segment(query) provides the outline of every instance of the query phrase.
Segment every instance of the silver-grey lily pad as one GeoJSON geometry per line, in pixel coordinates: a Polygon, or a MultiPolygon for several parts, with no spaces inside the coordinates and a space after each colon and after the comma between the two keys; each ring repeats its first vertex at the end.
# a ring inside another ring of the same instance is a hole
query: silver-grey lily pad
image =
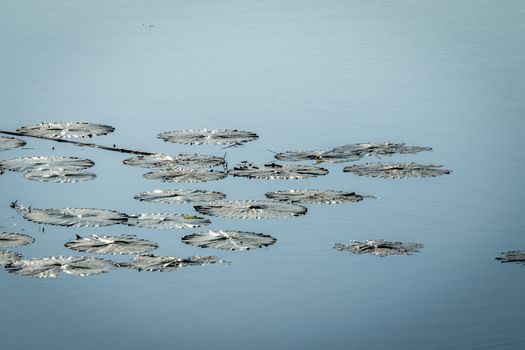
{"type": "Polygon", "coordinates": [[[90,227],[106,226],[111,225],[125,223],[129,219],[127,215],[113,210],[86,208],[55,208],[51,209],[32,209],[25,214],[24,218],[30,221],[41,224],[57,225],[61,226],[90,227]]]}
{"type": "Polygon", "coordinates": [[[25,234],[6,232],[0,232],[0,248],[9,248],[26,245],[30,244],[34,242],[34,238],[30,236],[25,234]]]}
{"type": "Polygon", "coordinates": [[[503,255],[501,257],[497,257],[496,260],[498,260],[503,263],[511,262],[520,264],[521,265],[525,265],[525,250],[516,250],[512,251],[509,251],[500,253],[503,255]]]}
{"type": "Polygon", "coordinates": [[[189,266],[210,264],[223,263],[227,263],[223,259],[213,256],[193,256],[186,258],[179,258],[171,256],[158,256],[149,254],[151,255],[145,255],[135,256],[132,261],[118,264],[120,265],[118,266],[132,268],[141,271],[152,271],[165,272],[174,270],[178,268],[189,266]]]}
{"type": "Polygon", "coordinates": [[[368,196],[359,195],[354,192],[348,192],[329,190],[291,189],[293,190],[285,190],[273,192],[269,192],[264,195],[269,198],[275,200],[286,202],[292,202],[315,204],[338,204],[350,202],[359,202],[368,196]]]}
{"type": "Polygon", "coordinates": [[[350,243],[338,243],[333,247],[338,250],[352,252],[350,253],[361,254],[366,253],[383,257],[393,255],[411,255],[412,252],[417,252],[424,246],[419,243],[413,243],[393,242],[381,240],[369,240],[365,241],[354,241],[350,243]]]}
{"type": "Polygon", "coordinates": [[[249,163],[242,163],[229,171],[230,175],[250,178],[263,179],[304,179],[329,174],[327,169],[306,165],[294,165],[270,163],[262,165],[257,165],[249,163]]]}
{"type": "Polygon", "coordinates": [[[221,200],[227,196],[224,193],[201,190],[181,189],[173,190],[165,190],[157,189],[152,191],[144,192],[138,194],[133,198],[142,201],[171,204],[179,204],[193,202],[207,202],[221,200]]]}
{"type": "Polygon", "coordinates": [[[0,266],[4,266],[13,263],[13,262],[21,260],[22,256],[21,254],[14,252],[10,251],[6,251],[0,250],[0,266]]]}
{"type": "Polygon", "coordinates": [[[52,122],[50,123],[45,123],[23,126],[17,129],[17,132],[27,135],[56,139],[84,137],[89,137],[101,135],[105,135],[114,131],[113,127],[106,125],[83,122],[52,122]]]}
{"type": "Polygon", "coordinates": [[[210,225],[211,221],[202,217],[190,215],[182,215],[166,213],[145,213],[137,215],[130,215],[126,223],[127,225],[145,228],[162,229],[174,229],[193,228],[210,225]]]}
{"type": "Polygon", "coordinates": [[[209,168],[224,165],[226,161],[224,157],[195,154],[180,154],[176,156],[172,156],[164,154],[155,154],[151,155],[141,155],[124,160],[123,163],[132,166],[137,166],[145,168],[175,168],[180,166],[184,166],[198,168],[209,168]]]}
{"type": "Polygon", "coordinates": [[[131,235],[110,236],[104,235],[94,235],[87,237],[82,237],[78,235],[76,239],[65,243],[64,246],[77,251],[100,254],[139,254],[149,252],[157,248],[158,244],[154,242],[141,239],[131,235]]]}
{"type": "Polygon", "coordinates": [[[201,233],[197,233],[185,236],[182,238],[182,242],[194,246],[204,248],[213,248],[227,250],[246,250],[265,247],[269,246],[275,243],[276,239],[269,235],[262,234],[258,233],[226,230],[222,230],[218,231],[210,231],[201,233]]]}
{"type": "Polygon", "coordinates": [[[423,165],[410,162],[411,163],[368,163],[357,165],[348,166],[344,168],[344,172],[351,172],[361,176],[375,177],[395,179],[403,178],[426,177],[434,177],[452,173],[450,170],[442,169],[440,165],[423,165]]]}
{"type": "Polygon", "coordinates": [[[0,151],[4,151],[16,148],[22,147],[27,144],[26,143],[26,142],[20,139],[9,137],[4,136],[0,136],[0,151]]]}
{"type": "Polygon", "coordinates": [[[202,214],[229,218],[252,219],[259,219],[282,218],[304,215],[307,211],[306,207],[294,204],[263,200],[241,200],[237,201],[218,201],[194,206],[195,210],[202,214]]]}
{"type": "Polygon", "coordinates": [[[256,133],[244,131],[220,129],[211,130],[203,129],[195,130],[191,129],[189,130],[171,131],[159,133],[158,137],[168,142],[183,144],[199,145],[202,144],[217,144],[230,145],[241,144],[250,141],[256,140],[258,137],[256,133]]]}
{"type": "Polygon", "coordinates": [[[58,277],[60,273],[64,273],[79,276],[87,276],[97,274],[105,273],[110,271],[116,267],[114,263],[108,260],[92,257],[57,256],[32,259],[24,259],[13,262],[5,266],[7,271],[18,275],[41,278],[54,278],[58,277]]]}
{"type": "Polygon", "coordinates": [[[96,178],[96,174],[88,172],[73,171],[57,169],[38,169],[36,170],[29,171],[24,174],[25,178],[36,181],[52,183],[75,183],[88,181],[96,178]]]}
{"type": "Polygon", "coordinates": [[[216,171],[195,169],[172,169],[170,170],[163,170],[144,174],[144,177],[148,179],[158,179],[164,182],[191,183],[203,182],[223,179],[228,175],[224,172],[220,171],[216,171]]]}
{"type": "Polygon", "coordinates": [[[0,167],[7,170],[13,171],[24,172],[36,170],[51,170],[76,171],[89,168],[93,166],[94,162],[88,159],[83,159],[75,157],[53,157],[38,156],[34,157],[22,157],[5,160],[0,162],[0,167]]]}

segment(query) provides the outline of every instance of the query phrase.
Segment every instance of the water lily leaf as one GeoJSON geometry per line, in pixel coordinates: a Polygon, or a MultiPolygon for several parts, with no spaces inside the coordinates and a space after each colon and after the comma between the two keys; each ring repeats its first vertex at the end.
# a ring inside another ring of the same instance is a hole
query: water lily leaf
{"type": "Polygon", "coordinates": [[[25,245],[27,245],[33,242],[34,242],[34,238],[30,236],[25,234],[6,232],[0,232],[0,248],[10,248],[25,245]]]}
{"type": "Polygon", "coordinates": [[[226,195],[222,193],[202,190],[180,189],[176,190],[165,190],[157,189],[152,191],[139,193],[133,198],[142,201],[171,204],[179,204],[193,202],[204,202],[215,201],[224,199],[226,195]]]}
{"type": "Polygon", "coordinates": [[[123,163],[132,166],[137,166],[145,168],[175,168],[179,166],[185,166],[197,168],[209,168],[224,165],[226,161],[224,157],[195,154],[180,154],[176,156],[171,156],[163,154],[155,154],[151,155],[141,155],[124,160],[123,163]]]}
{"type": "Polygon", "coordinates": [[[268,198],[280,201],[289,202],[293,202],[315,204],[338,204],[350,202],[358,202],[364,199],[367,196],[360,195],[353,192],[347,192],[331,190],[312,190],[308,189],[300,190],[293,189],[291,190],[286,190],[273,192],[269,192],[265,194],[268,198]]]}
{"type": "Polygon", "coordinates": [[[190,215],[181,215],[166,213],[143,213],[145,214],[134,215],[130,215],[126,223],[127,225],[145,228],[162,229],[175,229],[192,228],[209,225],[212,221],[201,217],[190,215]]]}
{"type": "Polygon", "coordinates": [[[96,174],[88,172],[71,171],[58,169],[38,169],[29,171],[24,174],[25,178],[36,181],[52,183],[72,183],[83,182],[95,179],[96,178],[96,174]]]}
{"type": "Polygon", "coordinates": [[[412,252],[417,252],[424,246],[419,243],[413,243],[393,242],[381,240],[368,240],[366,241],[354,241],[350,243],[339,243],[335,244],[334,248],[343,251],[348,251],[357,254],[367,253],[383,257],[393,255],[411,255],[412,252]]]}
{"type": "Polygon", "coordinates": [[[87,237],[82,237],[78,235],[76,239],[65,243],[64,246],[77,251],[100,254],[136,254],[145,253],[153,250],[159,247],[157,243],[138,238],[131,235],[110,236],[102,235],[94,235],[87,237]]]}
{"type": "Polygon", "coordinates": [[[106,226],[123,223],[127,222],[128,216],[125,214],[111,210],[87,208],[56,208],[51,209],[32,209],[24,215],[24,218],[30,221],[41,224],[57,225],[61,226],[90,227],[106,226]]]}
{"type": "Polygon", "coordinates": [[[210,231],[201,233],[197,233],[185,236],[182,238],[182,242],[194,246],[204,248],[214,248],[226,250],[246,250],[265,247],[269,246],[275,243],[276,239],[269,235],[257,233],[238,231],[222,230],[220,231],[210,231]]]}
{"type": "Polygon", "coordinates": [[[517,250],[513,251],[509,251],[500,253],[503,255],[501,257],[497,257],[496,260],[498,260],[503,263],[512,262],[517,263],[521,265],[525,265],[525,250],[517,250]]]}
{"type": "Polygon", "coordinates": [[[241,200],[239,201],[218,201],[194,206],[195,210],[202,214],[230,218],[253,219],[265,219],[290,217],[304,215],[308,210],[304,207],[299,205],[272,201],[258,200],[241,200]]]}
{"type": "Polygon", "coordinates": [[[5,266],[7,271],[18,275],[41,278],[56,278],[62,272],[68,274],[79,276],[86,276],[108,272],[116,267],[114,263],[108,260],[98,258],[90,257],[56,256],[32,259],[24,259],[13,262],[5,266]]]}
{"type": "Polygon", "coordinates": [[[0,167],[12,171],[24,172],[36,170],[51,170],[76,171],[89,168],[93,166],[94,162],[88,159],[83,159],[75,157],[48,157],[40,156],[38,157],[22,157],[5,160],[0,162],[0,167]]]}
{"type": "Polygon", "coordinates": [[[174,270],[178,268],[189,266],[210,264],[223,263],[227,263],[224,260],[214,256],[194,256],[186,258],[179,258],[171,256],[139,255],[141,256],[135,256],[131,262],[121,263],[118,266],[132,268],[141,271],[154,271],[165,272],[174,270]]]}
{"type": "Polygon", "coordinates": [[[17,129],[17,132],[27,135],[56,139],[88,137],[101,135],[105,135],[114,131],[113,127],[106,125],[82,122],[53,122],[49,123],[45,123],[23,126],[17,129]]]}
{"type": "Polygon", "coordinates": [[[0,266],[4,266],[13,263],[13,262],[21,260],[22,256],[21,254],[14,252],[10,251],[6,251],[0,250],[0,266]]]}
{"type": "Polygon", "coordinates": [[[249,163],[242,163],[229,171],[230,175],[250,178],[263,179],[304,179],[328,174],[328,170],[314,166],[302,165],[290,165],[286,164],[282,165],[273,163],[268,163],[261,166],[249,163]]]}
{"type": "Polygon", "coordinates": [[[451,173],[451,170],[441,169],[442,165],[422,165],[410,162],[412,163],[367,163],[358,165],[348,166],[344,168],[344,172],[351,172],[361,176],[388,178],[394,179],[399,178],[428,177],[434,177],[451,173]]]}
{"type": "Polygon", "coordinates": [[[196,145],[205,144],[219,144],[228,145],[241,144],[250,141],[256,140],[258,137],[256,133],[244,131],[220,129],[211,130],[203,129],[196,130],[190,129],[191,130],[186,130],[162,132],[157,136],[167,142],[196,145]]]}
{"type": "Polygon", "coordinates": [[[223,179],[228,175],[224,172],[220,171],[203,170],[193,169],[172,169],[168,170],[163,170],[144,174],[144,177],[148,179],[159,179],[165,182],[175,182],[182,183],[180,182],[192,183],[203,182],[223,179]]]}
{"type": "Polygon", "coordinates": [[[12,149],[22,147],[26,145],[26,142],[22,140],[10,137],[2,136],[0,136],[0,151],[3,151],[12,149]]]}

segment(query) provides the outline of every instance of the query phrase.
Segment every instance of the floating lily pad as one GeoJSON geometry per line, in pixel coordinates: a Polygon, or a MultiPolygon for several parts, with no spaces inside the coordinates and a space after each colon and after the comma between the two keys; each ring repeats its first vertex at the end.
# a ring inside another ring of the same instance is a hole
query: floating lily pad
{"type": "Polygon", "coordinates": [[[96,178],[96,174],[88,172],[71,171],[56,169],[38,169],[36,170],[29,171],[24,174],[24,177],[28,179],[42,182],[55,183],[72,183],[83,182],[95,179],[96,178]]]}
{"type": "Polygon", "coordinates": [[[26,142],[22,140],[10,137],[2,136],[0,136],[0,151],[3,151],[12,149],[22,147],[27,144],[26,143],[26,142]]]}
{"type": "Polygon", "coordinates": [[[53,256],[51,257],[32,259],[24,259],[7,264],[5,267],[8,272],[24,276],[43,278],[56,278],[62,272],[68,274],[79,276],[86,276],[108,272],[116,267],[112,261],[91,257],[53,256]]]}
{"type": "Polygon", "coordinates": [[[159,247],[157,243],[134,237],[136,236],[126,235],[117,236],[95,235],[87,237],[82,237],[78,235],[76,239],[65,243],[64,246],[68,248],[82,252],[102,254],[136,254],[145,253],[153,250],[159,247]]]}
{"type": "Polygon", "coordinates": [[[111,210],[87,208],[54,208],[52,209],[32,209],[24,215],[24,218],[35,223],[44,224],[64,226],[87,227],[92,227],[105,226],[124,223],[128,220],[128,215],[111,210]]]}
{"type": "Polygon", "coordinates": [[[25,234],[6,232],[0,232],[0,248],[10,248],[25,245],[27,245],[33,242],[34,242],[34,238],[30,236],[25,234]]]}
{"type": "Polygon", "coordinates": [[[4,266],[20,260],[21,260],[22,256],[21,254],[14,252],[10,251],[6,251],[0,250],[0,266],[4,266]]]}
{"type": "Polygon", "coordinates": [[[53,122],[51,123],[45,123],[23,126],[17,129],[17,132],[27,135],[41,137],[56,139],[88,137],[101,135],[105,135],[114,131],[113,127],[106,125],[82,122],[53,122]]]}
{"type": "Polygon", "coordinates": [[[442,165],[422,165],[410,162],[412,163],[367,163],[358,165],[348,166],[344,168],[344,172],[351,172],[361,176],[388,178],[394,179],[399,178],[428,177],[434,177],[452,173],[451,170],[441,169],[442,165]]]}
{"type": "Polygon", "coordinates": [[[158,137],[168,142],[183,144],[199,145],[202,144],[219,144],[228,145],[241,144],[250,141],[256,140],[258,137],[256,133],[244,131],[220,129],[210,130],[205,129],[195,130],[188,130],[161,132],[158,137]]]}
{"type": "Polygon", "coordinates": [[[228,175],[224,172],[220,171],[203,170],[193,169],[173,169],[169,170],[163,170],[155,172],[151,172],[144,174],[144,177],[148,179],[159,179],[165,182],[178,182],[193,183],[210,181],[223,179],[228,175]]]}
{"type": "Polygon", "coordinates": [[[203,168],[214,167],[224,165],[226,161],[224,157],[195,154],[180,154],[176,156],[171,156],[163,154],[154,154],[152,155],[141,155],[124,160],[123,163],[132,166],[137,166],[145,168],[174,168],[180,166],[185,166],[197,168],[203,168]]]}
{"type": "Polygon", "coordinates": [[[177,229],[201,227],[209,225],[212,221],[201,217],[190,215],[181,215],[166,213],[143,213],[145,214],[134,215],[130,215],[126,224],[130,226],[142,227],[142,228],[165,229],[177,229]]]}
{"type": "Polygon", "coordinates": [[[141,271],[154,271],[165,272],[174,270],[178,268],[189,266],[222,263],[227,263],[223,260],[214,256],[194,256],[186,258],[179,258],[171,256],[139,255],[141,256],[135,256],[131,262],[121,263],[118,266],[132,268],[141,271]]]}
{"type": "Polygon", "coordinates": [[[13,171],[24,172],[36,170],[49,170],[76,171],[89,168],[93,166],[94,162],[88,159],[83,159],[75,157],[49,157],[42,156],[38,157],[24,157],[5,160],[0,162],[0,166],[1,168],[13,171]]]}
{"type": "Polygon", "coordinates": [[[314,166],[302,165],[289,165],[285,164],[283,165],[272,163],[268,163],[261,166],[249,163],[242,163],[229,171],[230,175],[250,178],[263,179],[302,179],[325,175],[328,174],[328,170],[314,166]]]}
{"type": "Polygon", "coordinates": [[[286,190],[273,192],[269,192],[265,194],[268,198],[280,201],[289,202],[309,203],[314,204],[338,204],[350,202],[358,202],[364,199],[367,196],[360,195],[353,192],[347,192],[331,190],[311,190],[307,189],[303,190],[294,190],[286,190]]]}
{"type": "Polygon", "coordinates": [[[272,201],[258,200],[242,200],[238,201],[219,201],[193,206],[199,213],[207,215],[231,218],[252,219],[265,219],[290,217],[304,215],[308,210],[304,207],[299,205],[272,201]]]}
{"type": "Polygon", "coordinates": [[[418,252],[423,246],[422,244],[418,243],[391,242],[382,240],[369,240],[365,241],[354,241],[351,243],[338,243],[333,247],[338,250],[351,252],[357,254],[367,253],[383,257],[393,255],[411,255],[412,252],[418,252]]]}
{"type": "Polygon", "coordinates": [[[157,189],[152,191],[139,193],[133,198],[142,201],[171,204],[178,204],[192,202],[207,202],[221,200],[226,197],[224,193],[199,190],[184,189],[172,190],[165,190],[157,189]]]}
{"type": "Polygon", "coordinates": [[[521,265],[525,265],[525,250],[517,250],[513,251],[509,251],[500,253],[504,256],[498,257],[495,259],[498,260],[503,263],[511,262],[520,264],[521,265]]]}
{"type": "Polygon", "coordinates": [[[246,250],[265,247],[269,246],[275,243],[276,239],[269,235],[257,233],[238,231],[222,231],[210,231],[201,233],[197,233],[185,236],[182,238],[182,242],[194,246],[204,248],[214,248],[226,250],[246,250]]]}

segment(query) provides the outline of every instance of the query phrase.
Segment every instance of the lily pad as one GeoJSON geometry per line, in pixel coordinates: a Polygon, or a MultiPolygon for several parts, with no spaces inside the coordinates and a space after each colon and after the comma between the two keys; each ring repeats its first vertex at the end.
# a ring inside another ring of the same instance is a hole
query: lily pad
{"type": "Polygon", "coordinates": [[[41,278],[56,278],[60,273],[64,273],[79,276],[86,276],[108,272],[115,268],[115,264],[111,261],[98,258],[90,257],[58,256],[32,259],[24,259],[7,264],[5,267],[7,271],[18,275],[41,278]]]}
{"type": "Polygon", "coordinates": [[[511,262],[520,264],[521,265],[525,265],[525,250],[517,250],[513,251],[509,251],[500,253],[504,256],[498,257],[495,259],[498,260],[503,263],[511,262]]]}
{"type": "Polygon", "coordinates": [[[220,171],[203,170],[193,169],[171,169],[169,170],[163,170],[144,174],[144,177],[148,179],[159,179],[164,182],[191,183],[203,182],[223,179],[228,175],[224,172],[220,171]]]}
{"type": "Polygon", "coordinates": [[[359,195],[354,192],[347,192],[331,190],[311,190],[307,189],[301,190],[291,189],[293,190],[287,190],[265,193],[266,197],[276,200],[286,202],[294,202],[314,204],[338,204],[350,202],[359,202],[368,196],[359,195]]]}
{"type": "Polygon", "coordinates": [[[338,250],[352,252],[350,253],[361,254],[366,253],[383,257],[393,255],[411,255],[412,252],[417,252],[424,246],[419,243],[413,243],[393,242],[381,240],[369,240],[365,241],[354,241],[351,243],[338,243],[333,247],[338,250]]]}
{"type": "Polygon", "coordinates": [[[212,221],[201,217],[190,215],[181,215],[166,213],[143,213],[145,214],[134,215],[130,215],[126,223],[127,225],[145,228],[162,229],[177,229],[201,227],[209,225],[212,221]]]}
{"type": "Polygon", "coordinates": [[[65,243],[64,246],[77,251],[100,254],[139,254],[151,251],[158,247],[157,243],[137,238],[131,235],[112,236],[100,235],[94,235],[87,237],[82,237],[78,235],[76,239],[65,243]]]}
{"type": "Polygon", "coordinates": [[[185,166],[197,168],[209,168],[224,165],[226,162],[224,157],[195,154],[180,154],[176,156],[171,156],[163,154],[155,154],[151,155],[141,155],[124,160],[123,163],[132,166],[137,166],[145,168],[174,168],[180,166],[185,166]]]}
{"type": "Polygon", "coordinates": [[[3,151],[12,149],[22,147],[26,145],[26,142],[22,140],[10,137],[2,136],[0,136],[0,151],[3,151]]]}
{"type": "Polygon", "coordinates": [[[451,170],[441,169],[442,165],[422,165],[410,162],[412,163],[367,163],[358,165],[348,166],[344,168],[344,172],[351,172],[361,176],[375,177],[396,179],[403,178],[426,177],[434,177],[452,173],[451,170]]]}
{"type": "Polygon", "coordinates": [[[0,232],[0,248],[9,248],[26,245],[30,244],[34,242],[34,238],[30,236],[25,234],[6,232],[0,232]]]}
{"type": "Polygon", "coordinates": [[[152,191],[139,193],[133,198],[142,201],[171,204],[179,204],[193,202],[204,202],[215,201],[224,199],[226,195],[222,193],[202,190],[180,189],[176,190],[165,190],[157,189],[152,191]]]}
{"type": "Polygon", "coordinates": [[[0,167],[12,171],[24,172],[36,170],[50,170],[75,171],[86,169],[93,166],[94,162],[88,159],[83,159],[75,157],[52,157],[38,156],[36,157],[22,157],[5,160],[0,162],[0,167]]]}
{"type": "Polygon", "coordinates": [[[303,215],[307,212],[306,207],[294,204],[275,202],[276,201],[254,200],[241,200],[237,201],[218,201],[194,206],[195,210],[202,214],[230,218],[253,219],[265,219],[291,217],[303,215]]]}
{"type": "Polygon", "coordinates": [[[24,218],[30,221],[41,224],[57,225],[61,226],[90,227],[104,226],[125,223],[129,217],[125,214],[111,210],[87,208],[56,208],[51,209],[32,209],[24,215],[24,218]]]}
{"type": "Polygon", "coordinates": [[[211,130],[203,129],[196,130],[190,129],[191,130],[186,130],[162,132],[157,136],[167,142],[195,145],[206,144],[215,144],[230,145],[241,144],[250,141],[256,140],[258,137],[256,133],[244,131],[220,129],[211,130]]]}
{"type": "Polygon", "coordinates": [[[290,165],[286,164],[282,165],[273,163],[268,163],[261,166],[249,163],[242,163],[229,171],[230,175],[250,178],[263,179],[304,179],[328,174],[328,170],[314,166],[302,165],[290,165]]]}
{"type": "Polygon", "coordinates": [[[226,250],[246,250],[265,247],[269,246],[275,243],[276,239],[271,236],[258,233],[246,232],[240,231],[223,230],[219,231],[210,231],[201,233],[197,233],[185,236],[182,238],[182,242],[194,246],[204,248],[214,248],[226,250]]]}
{"type": "Polygon", "coordinates": [[[194,256],[186,258],[179,258],[171,256],[141,255],[139,256],[135,256],[131,262],[121,263],[118,266],[132,268],[141,271],[154,271],[165,272],[174,270],[178,268],[189,266],[211,264],[222,263],[226,263],[224,260],[214,256],[194,256]]]}
{"type": "Polygon", "coordinates": [[[114,131],[113,127],[106,125],[82,122],[53,122],[49,123],[45,123],[23,126],[17,129],[17,132],[27,135],[48,138],[55,139],[74,138],[89,137],[101,135],[105,135],[114,131]]]}
{"type": "Polygon", "coordinates": [[[10,251],[6,251],[0,250],[0,266],[4,266],[20,260],[21,260],[22,256],[21,254],[14,252],[10,251]]]}
{"type": "Polygon", "coordinates": [[[42,182],[55,183],[72,183],[83,182],[95,179],[96,178],[96,174],[88,172],[71,171],[56,169],[38,169],[36,170],[29,171],[24,174],[24,177],[28,179],[42,182]]]}

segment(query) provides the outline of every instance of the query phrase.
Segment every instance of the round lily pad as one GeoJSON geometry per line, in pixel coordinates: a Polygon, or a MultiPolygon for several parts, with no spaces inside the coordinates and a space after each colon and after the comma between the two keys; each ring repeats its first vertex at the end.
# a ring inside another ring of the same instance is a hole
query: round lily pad
{"type": "Polygon", "coordinates": [[[228,175],[224,172],[220,171],[203,170],[193,169],[171,169],[169,170],[163,170],[144,174],[144,177],[148,179],[158,179],[164,182],[191,183],[203,182],[223,179],[228,175]]]}
{"type": "Polygon", "coordinates": [[[199,145],[202,144],[217,144],[228,145],[241,144],[250,141],[256,140],[258,137],[256,133],[244,131],[220,129],[211,130],[203,129],[195,130],[191,129],[189,130],[171,131],[159,133],[158,137],[168,142],[183,144],[199,145]]]}
{"type": "Polygon", "coordinates": [[[30,244],[34,242],[34,238],[30,236],[25,234],[6,232],[0,232],[0,248],[9,248],[26,245],[30,244]]]}
{"type": "Polygon", "coordinates": [[[258,200],[242,200],[238,201],[219,201],[193,206],[200,214],[230,218],[251,219],[259,219],[282,218],[304,215],[308,210],[304,207],[299,205],[272,201],[258,200]]]}
{"type": "Polygon", "coordinates": [[[26,142],[22,140],[15,138],[3,136],[0,136],[0,151],[3,151],[12,149],[22,147],[26,145],[26,142]]]}
{"type": "Polygon", "coordinates": [[[364,199],[365,196],[357,194],[354,192],[347,192],[331,190],[322,190],[298,189],[300,190],[293,189],[291,190],[286,190],[273,192],[269,192],[265,194],[268,198],[280,201],[289,202],[293,202],[315,204],[338,204],[350,202],[358,202],[364,199]]]}
{"type": "Polygon", "coordinates": [[[145,228],[162,229],[177,229],[201,227],[209,225],[211,221],[202,217],[190,215],[182,215],[166,213],[145,213],[137,215],[130,215],[126,223],[127,225],[145,228]]]}
{"type": "Polygon", "coordinates": [[[152,191],[144,192],[138,194],[133,198],[142,201],[171,204],[179,204],[193,202],[205,202],[221,200],[225,198],[225,194],[218,192],[214,192],[202,190],[181,189],[175,190],[165,190],[157,189],[152,191]]]}
{"type": "Polygon", "coordinates": [[[302,165],[288,165],[286,164],[282,165],[273,163],[269,163],[262,165],[257,165],[249,163],[242,163],[229,171],[229,175],[259,179],[304,179],[328,174],[328,170],[314,166],[302,165]]]}
{"type": "Polygon", "coordinates": [[[14,252],[10,251],[6,251],[0,250],[0,266],[4,266],[14,262],[17,261],[21,260],[22,256],[21,254],[14,252]]]}
{"type": "Polygon", "coordinates": [[[225,230],[219,231],[210,231],[201,233],[197,233],[185,236],[182,238],[182,242],[194,246],[204,248],[214,248],[226,250],[246,250],[265,247],[269,246],[275,243],[276,239],[269,235],[261,234],[259,233],[225,230]]]}
{"type": "Polygon", "coordinates": [[[41,278],[54,278],[58,277],[60,273],[64,273],[79,276],[86,276],[108,272],[115,268],[115,264],[111,261],[98,258],[90,257],[58,256],[32,259],[24,259],[13,262],[5,266],[7,271],[18,275],[41,278]]]}
{"type": "Polygon", "coordinates": [[[366,253],[383,257],[393,255],[411,255],[412,252],[417,252],[424,246],[419,243],[411,243],[395,242],[380,240],[369,240],[365,241],[354,241],[350,243],[338,243],[333,247],[338,250],[352,252],[350,253],[361,254],[366,253]]]}
{"type": "Polygon", "coordinates": [[[145,168],[175,168],[180,166],[184,166],[198,168],[209,168],[224,165],[226,161],[224,157],[195,154],[180,154],[176,156],[171,156],[163,154],[155,154],[151,155],[141,155],[124,160],[123,163],[132,166],[137,166],[145,168]]]}
{"type": "Polygon", "coordinates": [[[35,223],[44,224],[64,226],[87,227],[93,227],[104,226],[125,223],[129,217],[125,214],[111,210],[87,208],[54,208],[52,209],[32,209],[25,214],[24,218],[35,223]]]}
{"type": "Polygon", "coordinates": [[[145,253],[153,250],[159,247],[157,243],[138,238],[131,235],[110,236],[104,235],[94,235],[87,237],[82,237],[78,235],[76,239],[65,243],[64,246],[77,251],[100,254],[136,254],[145,253]]]}
{"type": "Polygon", "coordinates": [[[63,170],[57,169],[39,169],[35,170],[29,171],[24,174],[25,178],[36,181],[52,183],[75,183],[88,181],[96,178],[96,174],[88,172],[72,171],[63,170]]]}
{"type": "Polygon", "coordinates": [[[89,137],[101,135],[105,135],[114,131],[113,127],[106,125],[83,122],[53,122],[49,123],[45,123],[23,126],[17,129],[17,132],[27,135],[48,138],[55,139],[74,138],[89,137]]]}
{"type": "Polygon", "coordinates": [[[357,165],[348,166],[344,168],[344,172],[351,172],[361,176],[375,177],[395,179],[403,178],[426,177],[434,177],[452,173],[450,170],[442,169],[440,165],[422,165],[410,162],[412,163],[368,163],[357,165]]]}
{"type": "Polygon", "coordinates": [[[225,263],[224,260],[214,256],[193,256],[186,258],[179,258],[171,256],[141,255],[139,256],[135,256],[130,262],[120,263],[118,266],[132,268],[141,271],[152,271],[165,272],[174,270],[178,268],[189,266],[210,264],[225,263]]]}
{"type": "Polygon", "coordinates": [[[511,262],[516,263],[523,265],[525,265],[525,250],[516,250],[512,251],[509,251],[500,253],[503,255],[501,257],[497,257],[496,260],[498,260],[503,263],[511,262]]]}
{"type": "Polygon", "coordinates": [[[86,169],[93,166],[94,162],[88,159],[83,159],[75,157],[52,157],[38,156],[36,157],[22,157],[5,160],[0,162],[0,167],[12,171],[24,172],[36,170],[50,170],[75,171],[86,169]]]}

